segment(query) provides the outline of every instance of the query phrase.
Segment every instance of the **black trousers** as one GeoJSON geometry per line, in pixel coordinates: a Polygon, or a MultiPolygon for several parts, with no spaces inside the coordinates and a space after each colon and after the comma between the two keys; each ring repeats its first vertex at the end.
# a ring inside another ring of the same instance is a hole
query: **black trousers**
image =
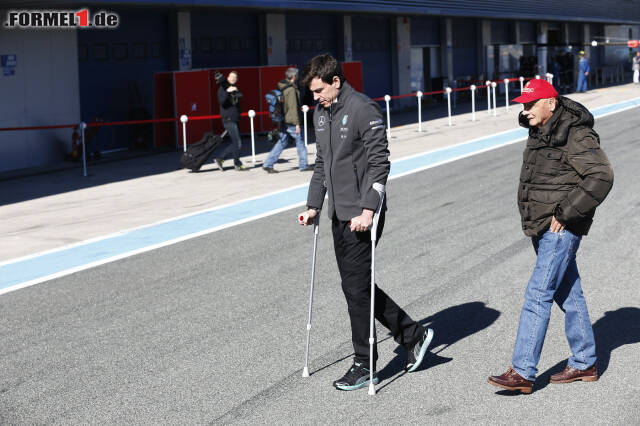
{"type": "MultiPolygon", "coordinates": [[[[355,354],[355,361],[369,363],[369,357],[371,264],[371,238],[370,231],[364,232],[351,232],[348,221],[340,221],[334,215],[332,225],[335,253],[342,282],[342,288],[347,302],[351,325],[352,338],[355,354]]],[[[375,292],[375,318],[390,331],[397,343],[408,348],[415,344],[423,334],[423,327],[412,319],[385,293],[376,285],[375,292]]],[[[385,214],[383,208],[377,230],[377,241],[379,241],[384,227],[385,214]]],[[[374,366],[377,359],[377,347],[374,345],[374,366]]]]}

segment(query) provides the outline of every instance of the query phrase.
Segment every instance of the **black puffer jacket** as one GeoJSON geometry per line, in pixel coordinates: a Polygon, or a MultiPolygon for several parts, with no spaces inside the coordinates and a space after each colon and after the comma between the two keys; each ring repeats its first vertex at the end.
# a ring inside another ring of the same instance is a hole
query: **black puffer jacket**
{"type": "Polygon", "coordinates": [[[519,119],[520,124],[529,129],[529,136],[523,157],[518,194],[518,203],[524,233],[529,236],[542,235],[549,227],[553,215],[570,231],[578,235],[586,235],[591,225],[596,207],[604,201],[613,184],[613,172],[610,162],[600,146],[599,135],[593,130],[594,118],[584,106],[565,97],[559,97],[559,103],[553,115],[545,125],[539,128],[529,128],[528,121],[521,113],[519,119]]]}

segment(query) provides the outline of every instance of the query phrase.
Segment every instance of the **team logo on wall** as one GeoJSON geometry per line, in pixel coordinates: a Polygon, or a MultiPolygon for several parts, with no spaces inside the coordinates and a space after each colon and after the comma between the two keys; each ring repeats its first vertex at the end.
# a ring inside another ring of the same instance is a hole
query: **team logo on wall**
{"type": "Polygon", "coordinates": [[[65,10],[33,10],[11,11],[7,12],[7,19],[4,25],[6,28],[35,29],[41,28],[54,29],[89,29],[93,28],[100,29],[113,29],[118,28],[120,22],[120,18],[118,14],[114,12],[101,11],[93,14],[87,9],[77,11],[65,10]]]}

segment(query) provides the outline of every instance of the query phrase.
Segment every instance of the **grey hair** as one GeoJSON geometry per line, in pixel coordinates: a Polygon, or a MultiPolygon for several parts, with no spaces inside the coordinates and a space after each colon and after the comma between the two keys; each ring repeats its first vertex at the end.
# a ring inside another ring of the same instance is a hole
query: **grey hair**
{"type": "Polygon", "coordinates": [[[291,67],[286,70],[285,75],[287,79],[291,79],[293,77],[298,75],[299,71],[297,68],[291,67]]]}

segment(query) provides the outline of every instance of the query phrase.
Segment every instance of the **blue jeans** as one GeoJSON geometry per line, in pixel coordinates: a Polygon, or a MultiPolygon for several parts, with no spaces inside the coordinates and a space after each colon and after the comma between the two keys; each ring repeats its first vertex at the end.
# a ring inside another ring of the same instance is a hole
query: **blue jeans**
{"type": "Polygon", "coordinates": [[[587,77],[583,74],[585,73],[580,73],[578,77],[578,79],[576,91],[581,92],[587,91],[587,77]]]}
{"type": "Polygon", "coordinates": [[[535,380],[538,364],[550,317],[553,301],[555,301],[565,314],[565,332],[572,354],[568,361],[568,365],[579,370],[584,370],[592,366],[596,361],[595,340],[580,282],[576,261],[576,253],[582,238],[565,230],[558,233],[548,231],[540,237],[533,237],[532,242],[537,255],[537,262],[525,293],[525,301],[522,309],[512,362],[514,370],[523,377],[529,380],[535,380]]]}
{"type": "Polygon", "coordinates": [[[308,167],[307,154],[307,150],[303,139],[302,130],[299,135],[296,132],[296,125],[286,125],[285,128],[280,130],[280,137],[270,152],[267,158],[263,163],[263,167],[272,168],[279,157],[288,144],[289,137],[291,137],[295,140],[299,161],[299,167],[301,170],[308,167]]]}
{"type": "Polygon", "coordinates": [[[240,135],[238,124],[237,122],[223,120],[223,126],[227,131],[231,140],[229,144],[225,147],[219,150],[219,154],[213,156],[213,158],[219,158],[225,160],[231,150],[234,165],[238,166],[243,165],[239,158],[242,142],[240,135]]]}

